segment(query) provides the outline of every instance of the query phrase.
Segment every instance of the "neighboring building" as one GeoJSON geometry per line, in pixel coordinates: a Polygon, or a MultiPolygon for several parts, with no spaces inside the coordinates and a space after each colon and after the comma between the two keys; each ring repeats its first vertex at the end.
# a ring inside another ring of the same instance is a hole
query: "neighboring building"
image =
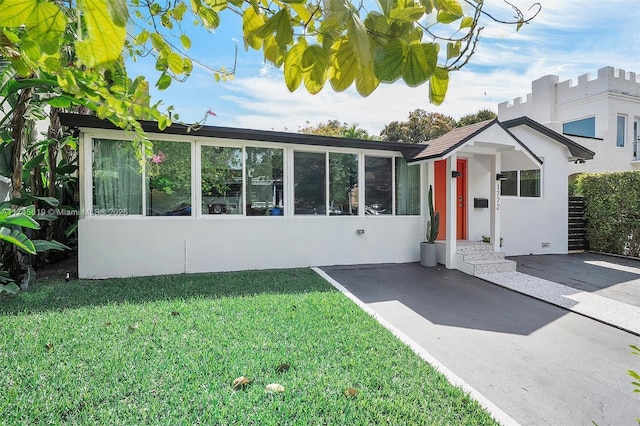
{"type": "Polygon", "coordinates": [[[432,184],[441,221],[439,263],[473,274],[514,270],[515,262],[504,259],[504,255],[567,253],[567,185],[556,184],[567,176],[568,162],[589,160],[594,153],[528,118],[502,122],[491,120],[452,130],[442,137],[418,145],[337,138],[278,132],[205,126],[196,131],[177,123],[160,132],[154,122],[141,123],[155,146],[145,168],[140,165],[141,146],[130,133],[115,128],[111,123],[90,116],[62,114],[62,124],[79,133],[80,217],[78,227],[78,266],[81,279],[329,265],[416,262],[419,258],[419,245],[425,238],[428,187],[432,184]],[[485,236],[491,237],[492,244],[479,247],[491,253],[468,253],[485,236]]]}
{"type": "Polygon", "coordinates": [[[506,102],[498,104],[498,118],[503,121],[519,117],[526,116],[577,142],[595,153],[594,159],[584,164],[579,162],[569,165],[569,175],[586,172],[595,172],[640,170],[640,75],[611,67],[606,67],[598,70],[597,78],[591,80],[588,73],[579,77],[576,85],[571,80],[560,82],[557,75],[548,75],[532,82],[532,92],[528,94],[525,102],[520,98],[514,99],[513,104],[506,102]]]}

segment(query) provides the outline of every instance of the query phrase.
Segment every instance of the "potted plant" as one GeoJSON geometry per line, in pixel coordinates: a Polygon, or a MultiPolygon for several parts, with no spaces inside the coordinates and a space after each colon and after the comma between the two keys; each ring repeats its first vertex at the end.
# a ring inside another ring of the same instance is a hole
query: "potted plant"
{"type": "Polygon", "coordinates": [[[437,238],[439,229],[439,212],[435,212],[433,202],[433,192],[431,184],[428,193],[428,200],[429,216],[426,227],[426,241],[421,243],[420,248],[420,262],[422,266],[432,267],[437,266],[437,248],[435,242],[437,238]]]}

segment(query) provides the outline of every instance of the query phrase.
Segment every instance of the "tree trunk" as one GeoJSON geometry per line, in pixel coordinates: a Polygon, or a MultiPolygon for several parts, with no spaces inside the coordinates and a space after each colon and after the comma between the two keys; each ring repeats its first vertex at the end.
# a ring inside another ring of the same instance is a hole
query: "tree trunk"
{"type": "Polygon", "coordinates": [[[12,185],[12,198],[19,198],[23,187],[22,174],[23,165],[22,160],[25,147],[25,126],[26,122],[25,115],[32,98],[33,90],[32,88],[21,89],[16,108],[14,110],[12,120],[12,137],[13,141],[12,152],[12,164],[13,168],[12,185]]]}

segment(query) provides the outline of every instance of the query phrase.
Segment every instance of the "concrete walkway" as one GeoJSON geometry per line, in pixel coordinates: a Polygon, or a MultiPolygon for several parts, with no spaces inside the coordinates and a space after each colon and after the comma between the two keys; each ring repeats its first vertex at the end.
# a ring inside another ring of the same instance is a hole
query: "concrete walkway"
{"type": "Polygon", "coordinates": [[[482,279],[501,286],[544,301],[640,336],[640,260],[610,256],[592,253],[582,253],[569,255],[547,255],[511,257],[518,265],[518,272],[500,273],[477,275],[482,279]]]}
{"type": "Polygon", "coordinates": [[[324,267],[316,270],[414,349],[421,356],[482,404],[504,425],[519,424],[528,425],[587,424],[633,425],[640,414],[640,405],[627,374],[628,369],[640,370],[640,358],[631,354],[629,344],[639,345],[638,336],[627,331],[619,324],[612,328],[602,320],[594,321],[583,313],[577,314],[555,305],[568,299],[581,309],[602,299],[592,298],[569,286],[554,297],[553,282],[547,280],[544,291],[539,291],[535,298],[523,295],[528,280],[531,293],[538,283],[523,273],[514,277],[523,283],[518,291],[445,268],[424,268],[417,264],[396,264],[392,265],[363,265],[324,267]],[[536,298],[549,298],[544,303],[536,298]],[[553,297],[561,299],[552,304],[553,297]]]}

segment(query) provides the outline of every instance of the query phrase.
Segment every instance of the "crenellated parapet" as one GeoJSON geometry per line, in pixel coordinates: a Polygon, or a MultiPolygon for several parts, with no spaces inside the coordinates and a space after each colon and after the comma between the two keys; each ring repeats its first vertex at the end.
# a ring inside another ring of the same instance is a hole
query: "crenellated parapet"
{"type": "Polygon", "coordinates": [[[516,98],[511,102],[503,102],[498,105],[500,115],[515,116],[524,113],[533,108],[548,107],[549,101],[557,104],[603,93],[617,93],[640,97],[640,76],[634,72],[627,71],[609,66],[599,69],[596,78],[591,79],[589,73],[579,76],[576,83],[572,79],[560,82],[557,75],[548,75],[532,82],[532,93],[527,94],[525,102],[520,98],[516,98]]]}

